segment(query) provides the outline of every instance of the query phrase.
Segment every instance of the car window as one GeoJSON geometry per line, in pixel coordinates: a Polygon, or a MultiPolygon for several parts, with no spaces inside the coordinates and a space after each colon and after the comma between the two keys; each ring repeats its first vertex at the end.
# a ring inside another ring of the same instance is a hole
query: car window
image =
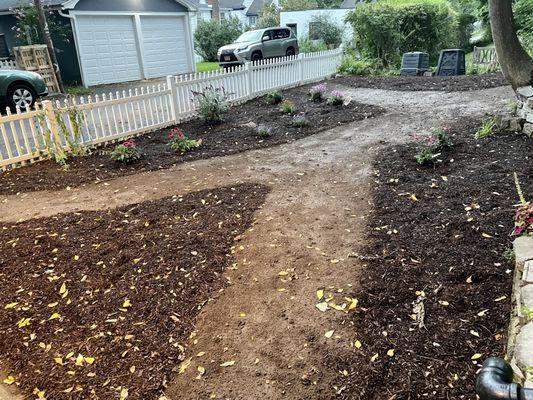
{"type": "Polygon", "coordinates": [[[288,37],[287,35],[286,37],[286,30],[284,29],[277,29],[273,31],[274,37],[274,39],[282,39],[288,37]]]}
{"type": "Polygon", "coordinates": [[[273,39],[274,37],[273,32],[272,30],[268,30],[264,32],[262,36],[264,37],[267,36],[270,38],[268,39],[273,39]]]}
{"type": "Polygon", "coordinates": [[[262,31],[258,30],[254,30],[256,31],[249,31],[244,33],[237,39],[236,39],[234,43],[239,43],[248,42],[259,41],[261,38],[262,31]]]}
{"type": "Polygon", "coordinates": [[[284,38],[289,38],[291,35],[291,31],[288,29],[284,29],[283,32],[284,38]]]}

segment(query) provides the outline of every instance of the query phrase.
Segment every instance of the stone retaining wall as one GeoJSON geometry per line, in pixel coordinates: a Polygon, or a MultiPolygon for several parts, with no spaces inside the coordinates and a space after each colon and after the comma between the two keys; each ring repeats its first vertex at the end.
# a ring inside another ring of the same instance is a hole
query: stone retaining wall
{"type": "Polygon", "coordinates": [[[525,86],[527,87],[522,87],[517,90],[517,95],[519,100],[518,107],[517,116],[523,120],[523,125],[522,132],[529,136],[533,136],[533,86],[525,86]]]}
{"type": "Polygon", "coordinates": [[[509,331],[509,340],[507,352],[507,359],[510,360],[515,372],[515,379],[525,387],[533,388],[533,350],[533,315],[530,319],[523,308],[529,309],[533,314],[533,237],[521,237],[515,240],[514,245],[516,264],[513,286],[513,309],[509,331]]]}

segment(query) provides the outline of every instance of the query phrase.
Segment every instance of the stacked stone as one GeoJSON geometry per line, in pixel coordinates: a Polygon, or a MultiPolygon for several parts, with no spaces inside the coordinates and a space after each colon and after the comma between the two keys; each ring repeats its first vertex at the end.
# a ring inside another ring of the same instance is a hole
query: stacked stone
{"type": "Polygon", "coordinates": [[[533,136],[533,86],[525,86],[527,87],[522,87],[517,90],[517,95],[519,100],[518,106],[517,117],[521,119],[523,124],[522,127],[522,132],[529,136],[533,136]]]}

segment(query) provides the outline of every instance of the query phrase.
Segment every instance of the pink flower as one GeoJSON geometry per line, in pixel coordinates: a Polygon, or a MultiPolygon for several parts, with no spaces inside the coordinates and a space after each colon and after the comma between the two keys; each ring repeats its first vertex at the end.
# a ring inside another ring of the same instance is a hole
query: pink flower
{"type": "Polygon", "coordinates": [[[134,139],[130,139],[128,140],[124,142],[123,141],[123,146],[128,147],[136,147],[136,143],[134,139]]]}

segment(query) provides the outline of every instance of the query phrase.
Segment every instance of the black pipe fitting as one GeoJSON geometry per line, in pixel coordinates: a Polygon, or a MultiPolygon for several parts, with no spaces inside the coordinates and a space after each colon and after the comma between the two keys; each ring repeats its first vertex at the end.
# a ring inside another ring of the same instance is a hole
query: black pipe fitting
{"type": "Polygon", "coordinates": [[[513,371],[511,366],[504,360],[500,358],[492,357],[485,361],[481,370],[478,375],[476,386],[476,391],[481,400],[533,400],[533,389],[525,389],[513,381],[513,371]]]}

